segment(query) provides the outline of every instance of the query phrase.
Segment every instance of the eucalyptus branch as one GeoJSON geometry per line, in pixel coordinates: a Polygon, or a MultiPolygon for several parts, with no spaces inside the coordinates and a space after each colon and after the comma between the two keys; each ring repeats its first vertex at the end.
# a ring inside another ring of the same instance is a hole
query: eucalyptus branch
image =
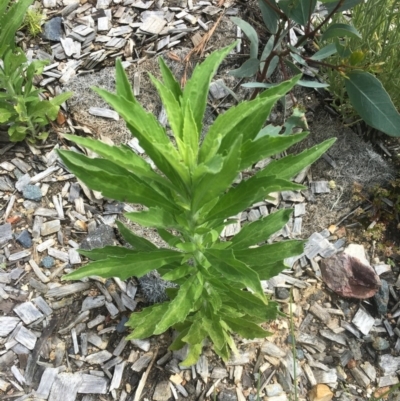
{"type": "Polygon", "coordinates": [[[275,5],[269,2],[271,1],[268,0],[263,0],[267,5],[269,7],[273,10],[279,15],[281,19],[286,20],[287,20],[287,16],[275,5]]]}

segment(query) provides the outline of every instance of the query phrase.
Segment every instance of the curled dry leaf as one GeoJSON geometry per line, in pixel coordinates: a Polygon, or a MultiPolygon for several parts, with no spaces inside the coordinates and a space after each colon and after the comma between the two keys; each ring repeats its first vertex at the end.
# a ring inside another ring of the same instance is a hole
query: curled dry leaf
{"type": "Polygon", "coordinates": [[[341,296],[350,298],[365,299],[372,297],[378,290],[381,284],[379,278],[374,271],[371,266],[361,262],[360,259],[350,256],[345,253],[342,253],[321,261],[321,268],[322,278],[328,287],[341,296]]]}

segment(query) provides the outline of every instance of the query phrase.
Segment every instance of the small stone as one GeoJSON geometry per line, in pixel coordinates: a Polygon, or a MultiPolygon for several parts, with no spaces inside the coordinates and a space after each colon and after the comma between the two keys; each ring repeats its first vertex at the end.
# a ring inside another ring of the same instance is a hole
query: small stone
{"type": "Polygon", "coordinates": [[[62,34],[62,18],[60,17],[55,17],[50,20],[44,24],[43,31],[43,38],[48,40],[53,41],[59,42],[61,38],[62,34]]]}
{"type": "Polygon", "coordinates": [[[24,248],[30,248],[32,245],[32,239],[30,234],[28,230],[24,230],[16,237],[16,241],[21,244],[24,248]]]}
{"type": "Polygon", "coordinates": [[[390,346],[389,342],[386,340],[380,337],[376,337],[372,344],[372,346],[375,350],[382,351],[388,349],[390,346]]]}
{"type": "Polygon", "coordinates": [[[265,389],[267,396],[270,397],[277,396],[283,393],[283,389],[281,385],[277,383],[273,384],[271,384],[266,386],[265,389]]]}
{"type": "Polygon", "coordinates": [[[128,317],[124,316],[123,316],[120,321],[116,327],[116,331],[119,333],[124,333],[126,331],[126,327],[125,324],[128,320],[128,317]]]}
{"type": "Polygon", "coordinates": [[[303,350],[300,348],[296,348],[296,351],[297,359],[300,360],[300,361],[305,359],[305,356],[303,350]]]}
{"type": "Polygon", "coordinates": [[[55,262],[53,257],[49,256],[45,256],[41,261],[41,266],[45,268],[49,269],[53,267],[55,262]]]}
{"type": "Polygon", "coordinates": [[[289,298],[290,294],[287,288],[283,288],[277,287],[275,290],[275,294],[277,299],[281,299],[281,300],[289,298]]]}
{"type": "Polygon", "coordinates": [[[23,195],[25,199],[27,199],[38,202],[41,201],[42,195],[41,191],[39,187],[34,185],[26,185],[23,189],[23,195]]]}
{"type": "Polygon", "coordinates": [[[237,401],[238,399],[235,391],[223,389],[218,395],[218,401],[237,401]]]}
{"type": "Polygon", "coordinates": [[[377,306],[378,312],[381,314],[386,314],[387,312],[387,307],[389,299],[389,287],[387,281],[381,279],[381,285],[378,291],[374,296],[374,300],[377,306]]]}
{"type": "Polygon", "coordinates": [[[86,250],[91,250],[97,248],[102,248],[108,245],[114,245],[115,235],[112,227],[103,224],[96,228],[93,233],[89,234],[82,242],[79,248],[86,250]]]}
{"type": "Polygon", "coordinates": [[[317,385],[313,387],[309,393],[309,395],[310,401],[331,401],[333,397],[333,394],[327,385],[323,384],[317,384],[317,385]]]}

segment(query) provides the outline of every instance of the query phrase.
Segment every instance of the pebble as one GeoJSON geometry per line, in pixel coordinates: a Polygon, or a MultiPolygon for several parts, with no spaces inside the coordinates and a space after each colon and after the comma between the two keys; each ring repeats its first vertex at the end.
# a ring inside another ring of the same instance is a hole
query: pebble
{"type": "Polygon", "coordinates": [[[44,24],[42,36],[43,36],[43,38],[48,40],[53,41],[59,42],[62,35],[62,18],[60,17],[55,17],[50,20],[44,24]]]}
{"type": "Polygon", "coordinates": [[[23,195],[25,199],[27,199],[38,202],[41,201],[42,197],[42,195],[41,191],[39,187],[34,185],[26,185],[23,189],[23,195]]]}
{"type": "Polygon", "coordinates": [[[95,248],[102,248],[108,245],[114,245],[115,237],[114,230],[109,226],[103,224],[96,228],[93,233],[89,234],[81,243],[80,248],[86,250],[91,250],[95,248]]]}
{"type": "Polygon", "coordinates": [[[30,248],[32,245],[32,239],[30,234],[28,230],[24,230],[16,237],[16,241],[21,244],[24,248],[30,248]]]}
{"type": "Polygon", "coordinates": [[[50,256],[45,256],[41,261],[41,265],[45,268],[49,269],[53,267],[55,263],[54,258],[50,256]]]}
{"type": "Polygon", "coordinates": [[[287,288],[283,288],[277,287],[275,291],[276,298],[279,299],[283,300],[284,299],[288,299],[290,295],[290,294],[287,288]]]}
{"type": "Polygon", "coordinates": [[[128,320],[128,317],[124,316],[123,316],[120,321],[116,327],[116,331],[119,333],[124,333],[126,331],[126,327],[125,324],[128,320]]]}
{"type": "Polygon", "coordinates": [[[223,389],[218,395],[218,401],[237,401],[237,396],[235,391],[223,389]]]}
{"type": "Polygon", "coordinates": [[[380,337],[376,337],[372,344],[372,346],[375,350],[382,351],[388,349],[390,346],[389,342],[386,340],[380,337]]]}
{"type": "Polygon", "coordinates": [[[305,359],[305,356],[303,350],[300,348],[296,348],[296,351],[297,359],[300,360],[300,361],[305,359]]]}

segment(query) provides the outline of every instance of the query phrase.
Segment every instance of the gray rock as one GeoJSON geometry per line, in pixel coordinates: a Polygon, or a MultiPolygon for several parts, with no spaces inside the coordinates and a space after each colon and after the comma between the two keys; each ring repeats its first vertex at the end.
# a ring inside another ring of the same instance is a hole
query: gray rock
{"type": "Polygon", "coordinates": [[[390,346],[389,342],[386,340],[380,337],[376,337],[372,344],[372,346],[375,350],[382,351],[388,349],[390,346]]]}
{"type": "Polygon", "coordinates": [[[275,290],[275,294],[277,299],[288,299],[290,294],[287,288],[281,288],[277,287],[275,290]]]}
{"type": "Polygon", "coordinates": [[[41,201],[42,195],[40,188],[34,185],[26,185],[23,189],[23,196],[26,200],[27,199],[38,202],[41,201]]]}
{"type": "Polygon", "coordinates": [[[93,233],[89,234],[82,242],[80,246],[81,249],[90,250],[97,248],[102,248],[108,245],[114,245],[115,237],[114,231],[110,226],[106,225],[101,225],[95,229],[93,233]]]}
{"type": "Polygon", "coordinates": [[[45,256],[42,260],[41,262],[41,266],[45,268],[49,269],[53,267],[55,262],[53,257],[49,256],[45,256]]]}
{"type": "Polygon", "coordinates": [[[238,399],[235,391],[223,389],[218,395],[218,401],[237,401],[238,399]]]}
{"type": "Polygon", "coordinates": [[[21,244],[24,248],[30,248],[32,245],[32,239],[30,234],[28,230],[24,230],[16,237],[16,241],[21,244]]]}
{"type": "Polygon", "coordinates": [[[44,24],[43,33],[43,38],[48,40],[53,41],[59,42],[62,34],[62,18],[60,17],[55,17],[50,20],[44,24]]]}

